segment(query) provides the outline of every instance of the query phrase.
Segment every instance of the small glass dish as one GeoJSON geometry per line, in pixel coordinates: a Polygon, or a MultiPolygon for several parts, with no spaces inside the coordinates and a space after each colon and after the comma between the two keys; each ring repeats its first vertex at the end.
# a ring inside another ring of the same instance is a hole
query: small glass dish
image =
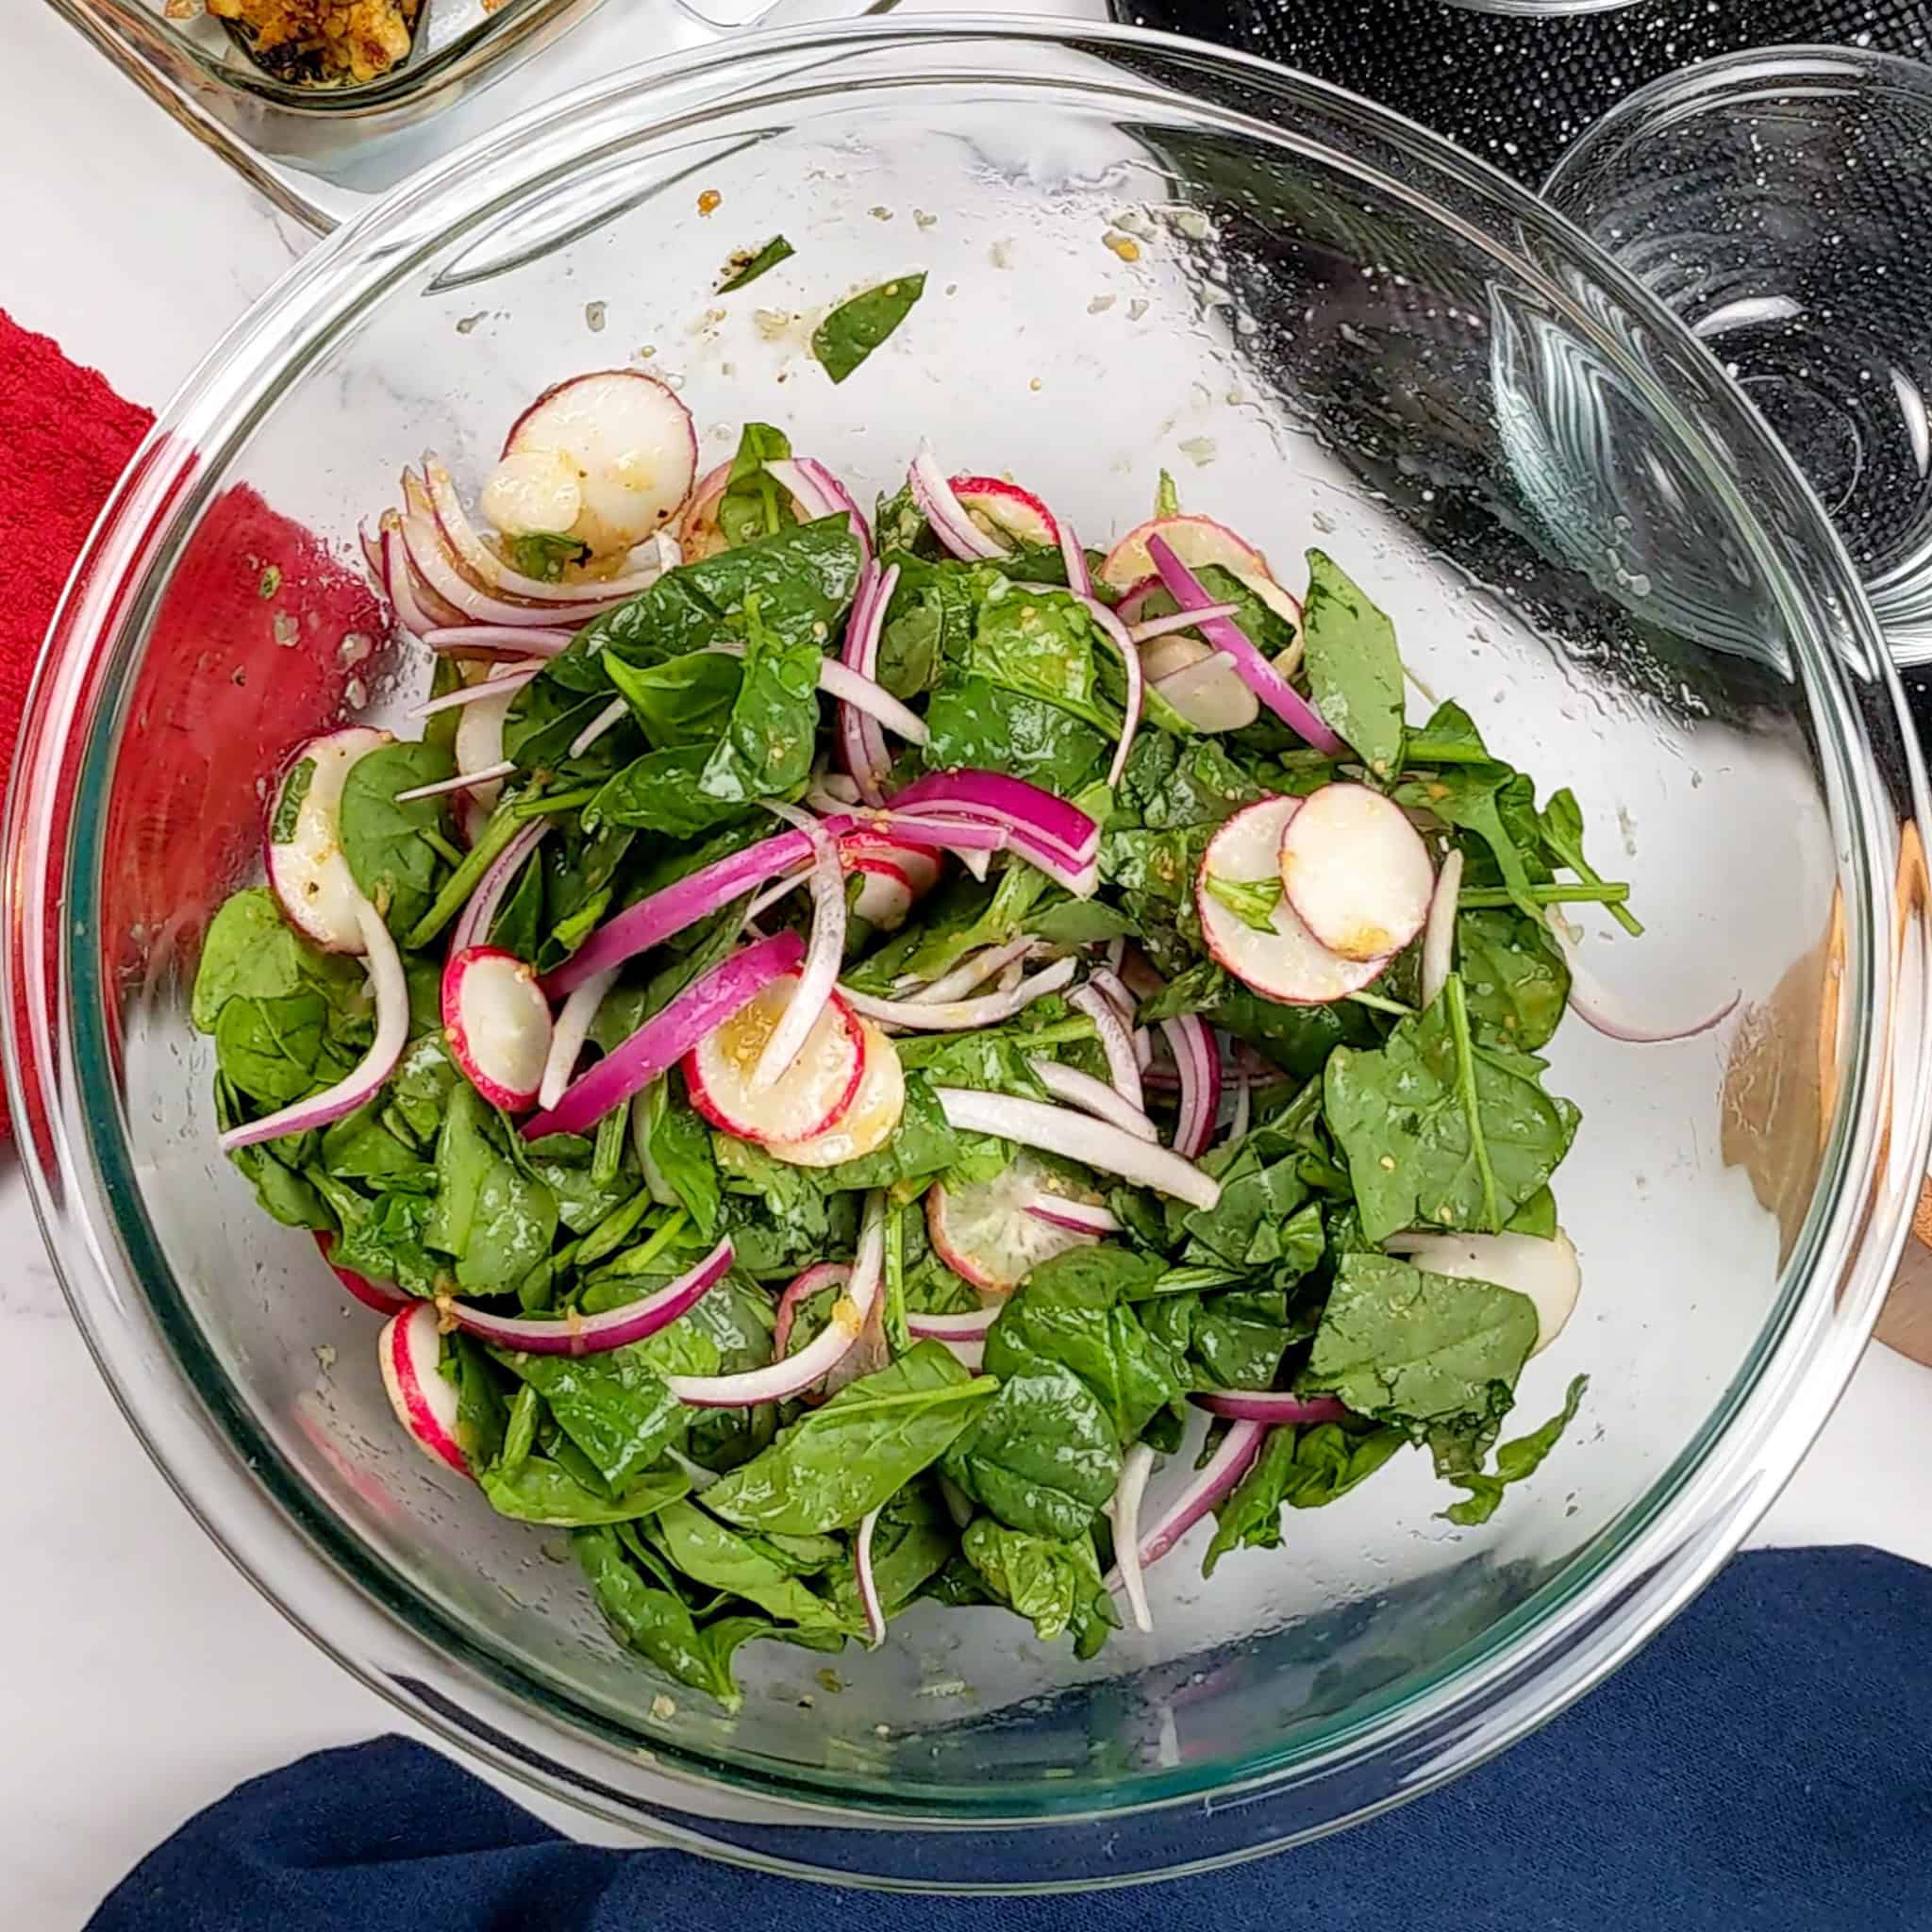
{"type": "Polygon", "coordinates": [[[699,49],[741,29],[802,16],[833,18],[888,10],[894,0],[632,0],[606,8],[601,0],[422,0],[411,52],[386,74],[368,81],[317,85],[278,77],[248,54],[224,22],[207,14],[197,0],[51,0],[56,9],[153,99],[281,208],[323,235],[410,175],[527,108],[645,58],[699,49]]]}
{"type": "Polygon", "coordinates": [[[1545,198],[1675,312],[1719,361],[1784,441],[1843,538],[1896,662],[1932,662],[1932,71],[1915,61],[1858,48],[1789,45],[1714,58],[1636,91],[1572,146],[1546,181],[1545,198]]]}

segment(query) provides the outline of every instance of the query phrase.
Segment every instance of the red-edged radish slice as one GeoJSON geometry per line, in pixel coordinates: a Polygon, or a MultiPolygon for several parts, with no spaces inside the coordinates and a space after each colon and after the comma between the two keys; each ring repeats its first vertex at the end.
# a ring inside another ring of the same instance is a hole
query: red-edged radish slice
{"type": "Polygon", "coordinates": [[[582,488],[575,463],[560,448],[532,449],[510,452],[500,460],[481,493],[480,508],[497,530],[508,536],[533,534],[562,535],[570,530],[583,508],[582,488]]]}
{"type": "Polygon", "coordinates": [[[900,868],[884,858],[874,857],[850,858],[841,854],[844,873],[860,877],[860,888],[852,908],[856,914],[879,931],[895,931],[909,915],[917,896],[911,879],[900,868]]]}
{"type": "Polygon", "coordinates": [[[937,1182],[928,1191],[925,1204],[928,1231],[935,1253],[956,1273],[981,1290],[1005,1294],[1019,1287],[1035,1268],[1055,1256],[1091,1244],[1099,1237],[1087,1230],[1071,1228],[1027,1210],[1059,1196],[1080,1199],[1058,1174],[1024,1152],[990,1181],[953,1186],[937,1182]]]}
{"type": "Polygon", "coordinates": [[[537,1101],[551,1046],[553,1027],[549,1005],[538,985],[533,969],[507,950],[475,944],[454,954],[445,964],[441,984],[441,1017],[451,1054],[477,1091],[493,1105],[511,1112],[525,1110],[537,1101]]]}
{"type": "Polygon", "coordinates": [[[1333,952],[1313,937],[1283,894],[1274,908],[1267,932],[1250,925],[1208,890],[1210,877],[1233,884],[1280,884],[1279,857],[1282,837],[1302,802],[1292,798],[1270,798],[1241,809],[1224,824],[1207,847],[1195,881],[1195,899],[1208,950],[1224,968],[1266,997],[1295,1005],[1327,1004],[1370,985],[1388,963],[1387,958],[1357,962],[1333,952]]]}
{"type": "Polygon", "coordinates": [[[325,949],[339,952],[363,951],[358,908],[363,900],[341,846],[339,808],[349,771],[365,755],[393,741],[389,731],[353,727],[314,738],[300,747],[282,776],[269,812],[265,863],[270,884],[285,914],[299,930],[325,949]]]}
{"type": "Polygon", "coordinates": [[[469,1466],[458,1441],[458,1399],[456,1388],[440,1374],[441,1339],[438,1308],[429,1301],[416,1301],[405,1311],[394,1315],[383,1327],[376,1344],[381,1376],[393,1411],[406,1433],[428,1457],[467,1476],[469,1466]]]}
{"type": "Polygon", "coordinates": [[[791,1352],[791,1337],[799,1306],[825,1289],[843,1289],[848,1282],[851,1271],[847,1264],[820,1262],[809,1266],[795,1277],[781,1293],[774,1311],[773,1352],[774,1358],[781,1359],[791,1352]]]}
{"type": "Polygon", "coordinates": [[[1239,730],[1254,723],[1259,715],[1259,699],[1240,675],[1229,654],[1200,647],[1207,655],[1154,682],[1153,689],[1175,711],[1198,731],[1212,733],[1239,730]]]}
{"type": "Polygon", "coordinates": [[[729,480],[732,464],[728,460],[714,467],[695,486],[678,523],[677,539],[685,562],[697,562],[730,547],[716,521],[717,508],[729,480]]]}
{"type": "Polygon", "coordinates": [[[665,384],[638,371],[615,370],[584,375],[548,389],[514,425],[505,444],[505,458],[558,453],[575,467],[581,499],[579,514],[568,532],[600,555],[625,552],[672,520],[690,495],[696,472],[697,441],[689,409],[665,384]]]}
{"type": "Polygon", "coordinates": [[[1539,1334],[1529,1355],[1539,1354],[1555,1341],[1571,1317],[1581,1292],[1580,1260],[1570,1240],[1559,1227],[1551,1239],[1508,1232],[1491,1235],[1444,1232],[1415,1232],[1391,1236],[1384,1244],[1387,1250],[1431,1273],[1489,1283],[1524,1295],[1536,1308],[1539,1334]]]}
{"type": "Polygon", "coordinates": [[[1355,783],[1333,783],[1305,797],[1284,829],[1277,863],[1284,891],[1296,914],[1318,941],[1347,959],[1377,960],[1403,948],[1418,934],[1427,916],[1436,881],[1426,847],[1400,807],[1382,793],[1355,783]]]}
{"type": "MultiPolygon", "coordinates": [[[[455,736],[453,753],[458,774],[491,771],[507,763],[504,749],[504,729],[509,710],[518,694],[517,690],[487,696],[464,707],[455,736]]],[[[493,809],[502,791],[501,777],[463,787],[466,797],[487,813],[493,809]]]]}
{"type": "Polygon", "coordinates": [[[891,1039],[870,1021],[859,1022],[864,1042],[864,1072],[851,1104],[835,1125],[805,1141],[771,1142],[768,1150],[774,1158],[801,1166],[825,1168],[875,1152],[884,1146],[897,1127],[904,1110],[905,1090],[902,1063],[891,1039]]]}
{"type": "MultiPolygon", "coordinates": [[[[1140,654],[1143,674],[1151,683],[1158,683],[1214,657],[1214,649],[1197,638],[1174,631],[1140,646],[1140,654]]],[[[1192,617],[1191,611],[1176,614],[1182,618],[1192,617]]]]}
{"type": "Polygon", "coordinates": [[[993,536],[1007,538],[1030,547],[1050,548],[1060,543],[1059,526],[1049,509],[1036,495],[1002,478],[980,476],[956,476],[947,480],[956,498],[982,527],[989,527],[993,536]]]}
{"type": "MultiPolygon", "coordinates": [[[[1151,520],[1127,532],[1106,556],[1097,574],[1101,580],[1119,592],[1144,591],[1152,588],[1143,581],[1157,574],[1147,544],[1151,536],[1164,537],[1175,554],[1191,569],[1220,565],[1246,582],[1250,576],[1272,582],[1272,574],[1264,555],[1224,525],[1200,515],[1177,515],[1151,520]]],[[[1123,611],[1123,621],[1131,624],[1139,619],[1123,611]]]]}
{"type": "Polygon", "coordinates": [[[913,845],[885,833],[856,829],[841,836],[839,841],[841,859],[848,872],[858,869],[854,860],[879,858],[903,874],[916,896],[922,896],[937,885],[942,874],[942,861],[939,853],[930,848],[913,845]]]}
{"type": "Polygon", "coordinates": [[[758,1091],[752,1086],[754,1070],[802,981],[797,974],[789,974],[774,981],[685,1055],[683,1067],[692,1107],[714,1125],[740,1138],[761,1143],[800,1141],[836,1126],[855,1100],[863,1076],[867,1045],[858,1018],[836,992],[819,1011],[797,1056],[776,1080],[758,1091]]]}
{"type": "Polygon", "coordinates": [[[345,1292],[363,1306],[387,1317],[408,1308],[415,1298],[378,1285],[356,1271],[338,1266],[330,1259],[335,1240],[334,1234],[327,1230],[315,1230],[314,1237],[317,1247],[345,1292]]]}
{"type": "Polygon", "coordinates": [[[1444,987],[1452,968],[1459,894],[1464,866],[1462,851],[1452,847],[1440,870],[1424,924],[1419,976],[1420,1006],[1424,1009],[1433,1005],[1444,987]]]}

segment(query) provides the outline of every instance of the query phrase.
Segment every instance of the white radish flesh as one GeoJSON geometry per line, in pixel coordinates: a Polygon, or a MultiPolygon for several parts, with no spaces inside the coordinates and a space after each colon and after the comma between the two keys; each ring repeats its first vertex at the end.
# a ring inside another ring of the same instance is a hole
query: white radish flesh
{"type": "Polygon", "coordinates": [[[1539,1354],[1555,1341],[1571,1317],[1581,1292],[1580,1264],[1574,1246],[1559,1227],[1551,1239],[1508,1232],[1499,1234],[1412,1233],[1391,1236],[1384,1244],[1388,1251],[1430,1273],[1486,1282],[1524,1295],[1536,1308],[1539,1334],[1529,1355],[1539,1354]]]}
{"type": "Polygon", "coordinates": [[[550,1008],[530,967],[508,951],[481,945],[464,948],[447,960],[441,979],[441,1017],[452,1057],[484,1099],[508,1111],[524,1111],[537,1101],[552,1046],[553,1025],[550,1008]]]}
{"type": "Polygon", "coordinates": [[[270,811],[266,864],[271,886],[285,913],[300,930],[324,948],[341,953],[363,950],[358,908],[363,901],[341,845],[340,806],[348,773],[363,756],[393,741],[387,731],[358,726],[319,737],[305,744],[284,776],[270,811]]]}
{"type": "Polygon", "coordinates": [[[1217,655],[1211,645],[1183,630],[1166,634],[1141,646],[1140,655],[1144,676],[1151,682],[1158,683],[1217,655]]]}
{"type": "Polygon", "coordinates": [[[692,1106],[716,1127],[760,1144],[809,1140],[838,1124],[856,1099],[863,1074],[868,1046],[858,1018],[836,993],[821,1008],[798,1054],[776,1081],[754,1091],[753,1072],[801,983],[795,973],[777,979],[686,1054],[684,1070],[692,1106]]]}
{"type": "Polygon", "coordinates": [[[1338,783],[1325,786],[1305,798],[1284,830],[1277,862],[1286,897],[1309,932],[1331,951],[1357,961],[1377,960],[1405,947],[1424,926],[1435,883],[1426,847],[1399,805],[1362,784],[1338,783]]]}
{"type": "MultiPolygon", "coordinates": [[[[504,748],[504,730],[509,709],[520,692],[514,690],[482,698],[464,707],[454,737],[453,753],[458,773],[491,771],[506,762],[504,748]]],[[[466,795],[486,813],[493,809],[503,788],[501,777],[465,787],[466,795]]]]}
{"type": "Polygon", "coordinates": [[[393,1411],[406,1433],[431,1459],[465,1475],[470,1472],[457,1437],[458,1396],[456,1389],[440,1372],[441,1341],[438,1311],[433,1302],[419,1301],[387,1322],[378,1338],[377,1349],[381,1376],[393,1411]]]}
{"type": "Polygon", "coordinates": [[[575,464],[559,448],[514,450],[501,459],[482,491],[481,508],[492,525],[507,537],[533,534],[558,535],[569,532],[583,508],[582,490],[575,464]]]}
{"type": "Polygon", "coordinates": [[[883,859],[870,858],[843,862],[846,874],[858,875],[861,883],[853,908],[856,915],[878,930],[888,932],[897,929],[910,913],[916,897],[911,880],[898,867],[883,859]]]}
{"type": "Polygon", "coordinates": [[[1005,1293],[1020,1287],[1033,1269],[1056,1256],[1091,1244],[1097,1236],[1050,1222],[1028,1211],[1030,1206],[1059,1196],[1079,1200],[1060,1175],[1023,1151],[1010,1165],[989,1181],[958,1186],[936,1183],[925,1196],[928,1232],[935,1252],[956,1274],[984,1291],[1005,1293]]]}
{"type": "Polygon", "coordinates": [[[1241,729],[1257,721],[1260,708],[1259,698],[1240,675],[1229,654],[1202,648],[1207,654],[1191,664],[1162,677],[1151,687],[1177,713],[1199,731],[1216,733],[1241,729]]]}
{"type": "Polygon", "coordinates": [[[581,498],[579,513],[567,531],[600,556],[626,552],[672,520],[690,494],[695,475],[697,443],[689,410],[665,385],[636,371],[605,371],[577,377],[546,391],[514,425],[506,443],[505,457],[560,455],[574,467],[581,498]]]}
{"type": "Polygon", "coordinates": [[[870,1021],[860,1021],[865,1068],[858,1090],[842,1118],[832,1127],[805,1141],[771,1143],[769,1151],[777,1158],[801,1166],[824,1168],[878,1151],[896,1129],[904,1109],[905,1089],[902,1064],[891,1039],[870,1021]]]}
{"type": "Polygon", "coordinates": [[[917,896],[922,896],[938,884],[942,873],[942,859],[934,849],[909,844],[888,834],[860,830],[844,834],[839,841],[841,857],[848,871],[856,869],[851,861],[874,858],[884,860],[904,875],[917,896]]]}
{"type": "Polygon", "coordinates": [[[1059,543],[1059,530],[1055,518],[1041,500],[1028,491],[1002,478],[958,476],[948,479],[955,495],[975,521],[998,537],[1006,537],[1030,547],[1050,548],[1059,543]]]}
{"type": "Polygon", "coordinates": [[[1233,815],[1208,843],[1196,879],[1195,899],[1209,952],[1223,967],[1264,996],[1295,1005],[1329,1004],[1371,984],[1388,963],[1386,958],[1363,962],[1343,958],[1315,939],[1282,894],[1272,914],[1268,932],[1249,925],[1208,889],[1210,878],[1236,884],[1280,884],[1279,858],[1282,837],[1301,804],[1294,798],[1266,799],[1233,815]]]}
{"type": "Polygon", "coordinates": [[[1157,535],[1164,538],[1183,563],[1196,571],[1206,566],[1224,567],[1246,583],[1251,576],[1273,583],[1266,557],[1224,525],[1204,516],[1178,515],[1143,523],[1119,541],[1102,562],[1097,576],[1116,591],[1126,591],[1156,572],[1147,540],[1157,535]]]}

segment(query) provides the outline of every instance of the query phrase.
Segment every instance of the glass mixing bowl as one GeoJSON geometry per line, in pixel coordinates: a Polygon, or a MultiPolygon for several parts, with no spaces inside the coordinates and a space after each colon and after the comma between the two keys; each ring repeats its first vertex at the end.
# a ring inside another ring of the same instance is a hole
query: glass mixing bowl
{"type": "Polygon", "coordinates": [[[1857,578],[1800,476],[1676,321],[1519,188],[1421,130],[1333,90],[1176,40],[1068,25],[933,22],[823,31],[624,75],[521,121],[317,248],[216,350],[169,409],[103,520],[58,620],[11,795],[8,1076],[42,1215],[75,1312],[135,1427],[209,1533],[318,1643],[462,1749],[608,1818],[723,1856],[819,1875],[952,1888],[1094,1883],[1212,1865],[1356,1820],[1473,1764],[1560,1708],[1651,1635],[1723,1561],[1797,1461],[1842,1387],[1875,1313],[1925,1161],[1924,779],[1857,578]],[[1524,1379],[1522,1414],[1547,1415],[1574,1372],[1591,1375],[1584,1424],[1486,1529],[1456,1530],[1420,1456],[1201,1584],[1196,1543],[1154,1573],[1158,1636],[1120,1636],[1085,1666],[991,1615],[920,1607],[875,1655],[752,1646],[738,1716],[666,1686],[615,1647],[556,1551],[425,1463],[391,1423],[374,1362],[374,1318],[343,1303],[308,1239],[269,1224],[215,1147],[208,1056],[184,997],[207,908],[254,869],[262,783],[286,744],[361,700],[399,715],[427,673],[369,649],[377,613],[353,581],[357,530],[425,443],[475,479],[522,402],[560,375],[649,351],[692,406],[710,458],[745,416],[770,417],[865,491],[894,483],[922,435],[955,467],[1011,468],[1097,540],[1144,516],[1157,469],[1280,556],[1320,541],[1388,607],[1421,683],[1461,699],[1500,751],[1574,789],[1649,924],[1640,943],[1591,920],[1584,954],[1629,1004],[1660,1019],[1742,999],[1724,1026],[1672,1045],[1623,1046],[1573,1024],[1556,1041],[1557,1085],[1584,1109],[1561,1199],[1587,1272],[1581,1313],[1524,1379]],[[907,326],[840,389],[801,350],[814,307],[921,266],[929,282],[907,326]],[[710,295],[726,255],[782,231],[798,253],[742,298],[710,295]]]}

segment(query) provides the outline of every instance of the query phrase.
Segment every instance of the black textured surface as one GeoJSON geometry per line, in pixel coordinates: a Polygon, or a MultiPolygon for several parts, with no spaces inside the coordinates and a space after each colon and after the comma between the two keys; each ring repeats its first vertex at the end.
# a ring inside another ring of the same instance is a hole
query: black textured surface
{"type": "Polygon", "coordinates": [[[1646,81],[1719,54],[1780,43],[1843,43],[1932,60],[1932,5],[1907,0],[1643,0],[1624,8],[1570,17],[1516,18],[1429,0],[1109,0],[1116,19],[1243,49],[1364,94],[1446,136],[1533,187],[1539,187],[1564,148],[1623,96],[1646,81]]]}

